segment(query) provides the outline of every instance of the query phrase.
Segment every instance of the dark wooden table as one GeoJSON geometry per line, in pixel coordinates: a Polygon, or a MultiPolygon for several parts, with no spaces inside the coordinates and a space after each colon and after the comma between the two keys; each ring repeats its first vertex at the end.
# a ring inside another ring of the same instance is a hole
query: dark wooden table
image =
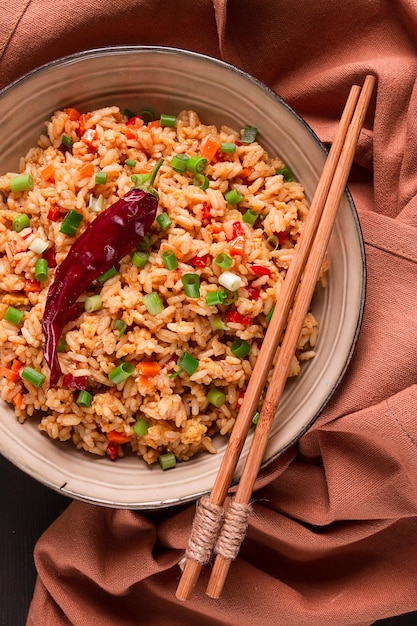
{"type": "MultiPolygon", "coordinates": [[[[0,499],[0,626],[25,626],[26,618],[33,591],[36,575],[33,559],[33,549],[38,538],[69,504],[68,498],[45,487],[16,468],[0,455],[1,494],[0,499]]],[[[417,626],[417,613],[382,620],[375,623],[379,626],[417,626]]]]}

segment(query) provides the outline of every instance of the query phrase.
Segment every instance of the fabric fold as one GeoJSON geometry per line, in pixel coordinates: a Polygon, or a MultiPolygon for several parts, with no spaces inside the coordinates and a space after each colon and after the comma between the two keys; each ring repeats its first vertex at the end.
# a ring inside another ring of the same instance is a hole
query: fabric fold
{"type": "Polygon", "coordinates": [[[367,267],[367,292],[363,322],[355,352],[339,388],[312,428],[294,445],[259,473],[248,532],[238,557],[232,565],[222,597],[216,602],[204,595],[211,567],[205,567],[192,599],[184,603],[174,597],[180,574],[178,563],[185,549],[196,505],[191,504],[160,511],[123,511],[73,502],[39,540],[34,553],[38,577],[27,626],[134,626],[247,626],[256,622],[259,626],[366,626],[381,618],[417,610],[417,420],[417,327],[416,318],[417,250],[416,88],[417,62],[417,9],[414,1],[347,0],[343,3],[263,0],[180,0],[162,3],[157,0],[88,0],[81,4],[71,0],[11,1],[0,16],[0,88],[45,62],[81,50],[110,45],[151,44],[186,48],[226,60],[262,81],[282,97],[303,117],[326,145],[331,143],[351,84],[362,82],[367,72],[377,76],[378,85],[359,144],[349,183],[364,237],[367,267]]]}

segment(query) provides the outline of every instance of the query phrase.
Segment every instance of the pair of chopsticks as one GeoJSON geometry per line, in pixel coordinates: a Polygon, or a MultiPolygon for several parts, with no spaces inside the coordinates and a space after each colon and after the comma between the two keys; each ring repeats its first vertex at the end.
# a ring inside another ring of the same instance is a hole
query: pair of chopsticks
{"type": "Polygon", "coordinates": [[[178,599],[185,600],[190,597],[200,574],[203,565],[209,561],[214,550],[216,557],[206,592],[211,597],[216,598],[220,596],[232,561],[237,555],[245,534],[251,509],[250,501],[255,482],[264,456],[274,418],[287,378],[289,369],[317,282],[341,199],[345,190],[359,137],[375,84],[375,77],[367,74],[362,89],[356,85],[351,88],[334,141],[328,155],[301,234],[285,279],[280,297],[269,325],[226,450],[221,463],[211,494],[198,503],[188,546],[183,561],[183,570],[176,594],[178,599]],[[234,499],[225,512],[223,508],[243,446],[282,337],[282,342],[234,499]]]}

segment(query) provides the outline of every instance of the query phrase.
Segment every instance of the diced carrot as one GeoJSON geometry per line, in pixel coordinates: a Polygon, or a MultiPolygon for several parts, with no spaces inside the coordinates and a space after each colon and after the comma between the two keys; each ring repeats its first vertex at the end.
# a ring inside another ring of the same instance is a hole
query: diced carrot
{"type": "Polygon", "coordinates": [[[24,290],[26,293],[33,292],[37,292],[41,291],[41,285],[39,281],[29,279],[25,281],[24,290]]]}
{"type": "Polygon", "coordinates": [[[19,378],[19,373],[15,371],[14,371],[10,368],[4,366],[0,366],[0,376],[5,378],[10,381],[15,382],[20,379],[19,378]]]}
{"type": "Polygon", "coordinates": [[[125,135],[127,139],[137,139],[137,133],[135,130],[128,127],[126,127],[120,130],[125,135]]]}
{"type": "Polygon", "coordinates": [[[130,436],[112,429],[111,431],[107,432],[107,437],[109,441],[110,442],[114,443],[121,444],[129,442],[131,438],[130,436]]]}
{"type": "Polygon", "coordinates": [[[202,147],[200,153],[201,156],[206,158],[210,164],[217,152],[220,147],[220,142],[216,138],[209,136],[202,147]]]}
{"type": "Polygon", "coordinates": [[[77,121],[80,117],[80,113],[74,108],[65,108],[64,111],[72,121],[77,121]]]}
{"type": "Polygon", "coordinates": [[[234,256],[240,255],[244,255],[245,251],[245,237],[240,235],[241,236],[238,236],[234,239],[229,242],[229,250],[231,255],[234,256]]]}
{"type": "Polygon", "coordinates": [[[153,381],[149,379],[149,377],[141,375],[139,375],[138,380],[138,385],[142,386],[148,390],[149,391],[153,391],[154,387],[154,385],[153,381]]]}
{"type": "Polygon", "coordinates": [[[14,359],[11,368],[11,370],[15,372],[19,372],[24,366],[18,359],[14,359]]]}
{"type": "Polygon", "coordinates": [[[147,124],[147,128],[156,128],[154,129],[161,127],[160,120],[155,120],[153,121],[152,121],[147,124]]]}
{"type": "Polygon", "coordinates": [[[136,367],[138,372],[141,376],[149,377],[156,376],[160,373],[161,369],[159,363],[152,361],[143,361],[138,363],[136,367]]]}
{"type": "Polygon", "coordinates": [[[93,128],[89,128],[83,133],[81,138],[84,143],[90,148],[94,148],[94,142],[96,141],[97,137],[97,131],[93,128]]]}
{"type": "Polygon", "coordinates": [[[51,162],[50,164],[46,166],[42,171],[41,169],[41,176],[44,181],[53,180],[54,178],[55,172],[55,168],[54,166],[51,162]]]}
{"type": "Polygon", "coordinates": [[[224,229],[222,224],[220,223],[213,223],[207,227],[209,231],[210,230],[214,233],[218,234],[222,232],[223,232],[224,229]]]}
{"type": "Polygon", "coordinates": [[[16,408],[20,409],[22,407],[23,403],[23,396],[20,392],[16,394],[12,399],[13,402],[16,407],[16,408]]]}
{"type": "Polygon", "coordinates": [[[80,172],[80,176],[83,180],[83,178],[91,177],[94,173],[95,169],[93,164],[90,162],[88,162],[81,167],[80,172]]]}
{"type": "Polygon", "coordinates": [[[77,134],[81,137],[85,132],[87,128],[86,126],[88,121],[91,117],[91,116],[92,115],[83,113],[79,117],[79,126],[77,134]]]}
{"type": "Polygon", "coordinates": [[[247,179],[254,170],[254,168],[250,166],[250,167],[243,168],[240,174],[240,177],[245,179],[246,177],[247,179]]]}

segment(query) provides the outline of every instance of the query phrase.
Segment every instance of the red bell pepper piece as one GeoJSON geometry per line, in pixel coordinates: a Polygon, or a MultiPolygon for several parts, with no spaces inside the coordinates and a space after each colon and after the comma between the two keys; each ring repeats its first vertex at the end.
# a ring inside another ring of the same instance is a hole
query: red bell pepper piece
{"type": "Polygon", "coordinates": [[[240,324],[245,326],[249,326],[251,322],[251,317],[247,315],[243,315],[241,314],[237,311],[228,311],[226,314],[226,322],[229,323],[233,323],[240,324]]]}
{"type": "Polygon", "coordinates": [[[248,286],[247,289],[249,299],[253,300],[257,300],[260,296],[260,289],[257,287],[252,286],[248,286]]]}
{"type": "Polygon", "coordinates": [[[204,255],[200,257],[199,256],[195,256],[190,260],[190,264],[194,267],[199,268],[203,268],[207,267],[210,258],[209,255],[204,255]]]}
{"type": "Polygon", "coordinates": [[[233,238],[235,238],[239,236],[245,236],[245,232],[243,228],[242,223],[239,221],[234,221],[232,226],[233,230],[233,238]]]}
{"type": "Polygon", "coordinates": [[[259,265],[252,265],[250,269],[255,274],[259,276],[266,276],[271,277],[271,271],[269,268],[259,265]]]}

